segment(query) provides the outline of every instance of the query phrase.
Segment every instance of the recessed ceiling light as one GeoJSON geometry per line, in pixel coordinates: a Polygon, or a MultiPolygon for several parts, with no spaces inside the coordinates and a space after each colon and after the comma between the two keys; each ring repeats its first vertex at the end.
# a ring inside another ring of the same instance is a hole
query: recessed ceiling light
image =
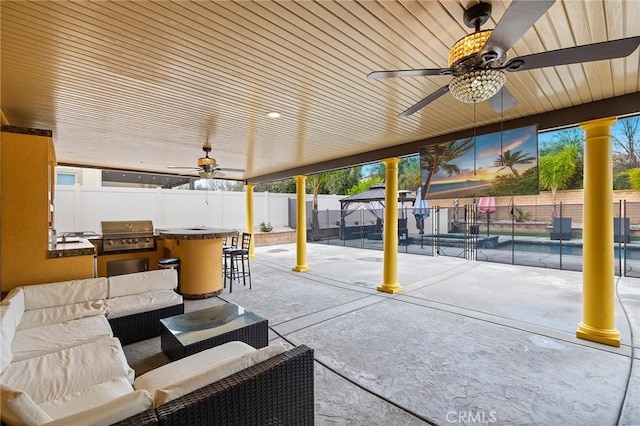
{"type": "Polygon", "coordinates": [[[278,112],[272,111],[274,112],[270,112],[266,115],[270,118],[280,118],[281,116],[282,115],[278,112]]]}

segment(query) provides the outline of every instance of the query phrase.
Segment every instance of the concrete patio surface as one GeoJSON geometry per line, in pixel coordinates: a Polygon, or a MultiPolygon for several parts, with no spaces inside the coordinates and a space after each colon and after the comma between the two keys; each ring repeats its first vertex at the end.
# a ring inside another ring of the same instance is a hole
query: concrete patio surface
{"type": "MultiPolygon", "coordinates": [[[[316,425],[349,424],[358,425],[471,424],[524,425],[640,425],[640,279],[616,277],[616,325],[623,339],[620,349],[575,338],[575,330],[582,317],[582,273],[578,272],[470,261],[451,257],[436,257],[399,253],[398,258],[398,278],[405,291],[392,295],[375,291],[382,282],[383,252],[319,244],[307,244],[309,272],[299,273],[290,270],[296,263],[296,244],[256,247],[256,259],[251,262],[253,290],[236,283],[232,295],[226,289],[219,297],[185,302],[186,311],[232,301],[269,319],[270,340],[315,348],[316,368],[315,379],[316,425]]],[[[138,374],[168,361],[159,350],[159,337],[124,347],[126,355],[138,374]]]]}

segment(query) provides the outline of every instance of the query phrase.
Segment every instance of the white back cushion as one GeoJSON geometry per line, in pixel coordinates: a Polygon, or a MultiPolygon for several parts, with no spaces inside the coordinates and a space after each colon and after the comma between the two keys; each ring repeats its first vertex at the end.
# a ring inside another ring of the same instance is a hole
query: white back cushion
{"type": "Polygon", "coordinates": [[[17,330],[23,330],[35,327],[59,323],[81,318],[92,316],[106,316],[106,308],[103,301],[84,302],[25,311],[17,330]]]}
{"type": "Polygon", "coordinates": [[[17,287],[13,289],[7,294],[7,295],[0,303],[0,305],[6,305],[11,303],[12,302],[17,302],[22,304],[22,309],[24,309],[24,293],[22,289],[22,287],[17,287]]]}
{"type": "Polygon", "coordinates": [[[5,305],[6,306],[0,306],[0,373],[8,367],[12,360],[13,355],[11,349],[11,343],[15,334],[16,328],[13,324],[9,310],[9,306],[5,305]]]}
{"type": "Polygon", "coordinates": [[[0,373],[11,363],[13,357],[11,347],[16,331],[24,313],[24,296],[21,291],[16,291],[10,302],[0,306],[0,373]]]}
{"type": "Polygon", "coordinates": [[[106,277],[75,280],[52,283],[23,286],[22,288],[25,294],[25,309],[29,310],[59,306],[82,302],[102,300],[106,298],[108,293],[108,286],[106,277]]]}
{"type": "Polygon", "coordinates": [[[12,325],[17,328],[17,327],[20,322],[25,311],[25,301],[24,294],[20,287],[16,289],[12,290],[10,294],[11,298],[7,297],[3,302],[1,306],[7,307],[10,320],[12,325]]]}
{"type": "Polygon", "coordinates": [[[158,270],[135,273],[120,275],[109,277],[108,282],[109,291],[107,296],[110,298],[160,290],[173,290],[177,288],[177,271],[174,269],[166,269],[162,270],[158,270]]]}

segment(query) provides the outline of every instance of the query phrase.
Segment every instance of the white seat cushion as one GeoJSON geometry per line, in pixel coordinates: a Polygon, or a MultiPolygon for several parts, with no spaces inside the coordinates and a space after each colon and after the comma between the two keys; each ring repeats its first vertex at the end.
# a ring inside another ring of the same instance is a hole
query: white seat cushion
{"type": "Polygon", "coordinates": [[[30,328],[59,323],[91,316],[106,316],[106,309],[102,300],[97,301],[76,303],[62,306],[58,306],[25,311],[17,330],[24,330],[30,328]]]}
{"type": "Polygon", "coordinates": [[[221,379],[286,351],[282,344],[273,344],[267,347],[257,350],[250,346],[241,342],[230,342],[178,360],[151,371],[139,377],[134,383],[135,389],[145,389],[154,395],[154,406],[158,406],[180,397],[221,379]]]}
{"type": "Polygon", "coordinates": [[[84,426],[88,425],[97,426],[106,426],[119,422],[144,411],[152,407],[152,397],[147,391],[133,391],[95,407],[75,414],[64,417],[47,424],[47,426],[84,426]]]}
{"type": "Polygon", "coordinates": [[[118,338],[103,338],[87,343],[44,355],[11,363],[0,376],[0,381],[9,386],[25,391],[36,404],[40,405],[48,401],[60,399],[67,395],[84,390],[101,383],[110,381],[123,377],[133,384],[134,371],[129,367],[118,338]]]}
{"type": "Polygon", "coordinates": [[[177,271],[173,269],[165,269],[120,275],[109,277],[108,282],[109,291],[108,298],[112,298],[116,297],[155,291],[158,290],[175,290],[177,287],[177,271]]]}
{"type": "MultiPolygon", "coordinates": [[[[122,377],[110,381],[101,383],[91,387],[71,394],[67,394],[61,398],[48,401],[38,405],[44,412],[53,419],[58,419],[100,406],[105,403],[134,391],[133,387],[126,378],[122,377]]],[[[85,423],[90,425],[90,422],[85,423]]]]}
{"type": "Polygon", "coordinates": [[[108,292],[108,285],[106,277],[75,280],[43,284],[24,286],[22,288],[25,294],[25,310],[45,308],[55,306],[60,306],[83,302],[99,300],[107,298],[108,292]]]}
{"type": "Polygon", "coordinates": [[[113,333],[108,321],[104,316],[92,316],[65,322],[17,331],[13,339],[11,346],[11,350],[13,354],[13,362],[42,355],[85,343],[104,337],[112,337],[113,333]]]}
{"type": "Polygon", "coordinates": [[[139,390],[145,389],[153,394],[155,390],[172,384],[199,374],[229,359],[235,358],[245,354],[256,352],[255,348],[243,342],[238,341],[235,341],[214,347],[170,363],[150,371],[138,377],[134,383],[134,389],[139,390]]]}
{"type": "Polygon", "coordinates": [[[182,304],[183,300],[182,296],[176,293],[172,290],[157,290],[149,292],[116,297],[108,299],[105,302],[107,313],[107,318],[111,319],[154,310],[182,304]]]}

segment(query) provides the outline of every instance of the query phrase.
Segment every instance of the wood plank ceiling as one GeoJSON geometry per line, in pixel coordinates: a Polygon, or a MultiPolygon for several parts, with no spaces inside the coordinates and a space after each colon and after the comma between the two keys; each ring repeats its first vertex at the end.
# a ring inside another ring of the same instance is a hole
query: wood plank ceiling
{"type": "MultiPolygon", "coordinates": [[[[213,145],[212,155],[222,167],[247,169],[245,173],[227,173],[228,179],[250,179],[474,127],[474,107],[446,95],[407,119],[396,114],[451,81],[445,76],[367,81],[369,71],[385,69],[433,68],[446,66],[449,47],[472,30],[462,24],[463,11],[476,1],[451,0],[429,1],[222,1],[218,2],[118,1],[1,1],[1,107],[10,125],[52,129],[59,163],[167,173],[167,165],[194,166],[205,140],[213,145]],[[272,110],[282,114],[277,120],[266,116],[272,110]]],[[[640,91],[638,50],[626,58],[508,74],[506,86],[519,103],[503,114],[505,121],[640,91]]],[[[640,35],[640,1],[560,0],[508,52],[510,57],[640,35]]],[[[476,105],[475,122],[478,126],[500,121],[501,117],[486,102],[476,105]]],[[[511,1],[493,0],[492,18],[483,28],[493,28],[511,1]]]]}

